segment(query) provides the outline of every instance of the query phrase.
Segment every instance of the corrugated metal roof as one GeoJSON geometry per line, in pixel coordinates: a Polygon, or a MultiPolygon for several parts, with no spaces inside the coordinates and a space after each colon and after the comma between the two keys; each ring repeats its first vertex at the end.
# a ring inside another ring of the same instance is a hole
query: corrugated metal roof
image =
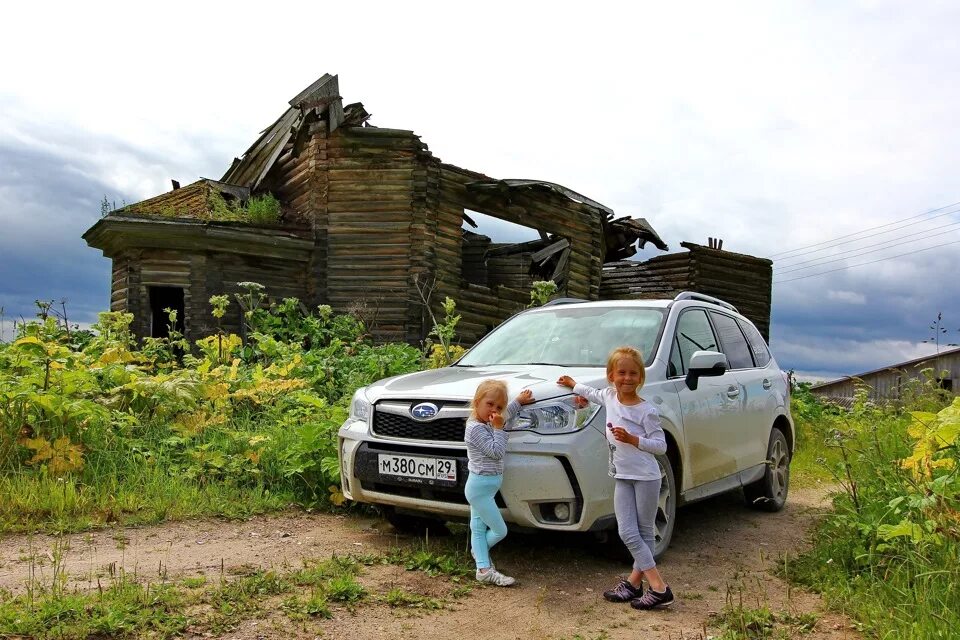
{"type": "Polygon", "coordinates": [[[960,354],[960,347],[944,351],[937,354],[932,354],[928,356],[918,358],[897,364],[890,365],[865,372],[844,377],[829,381],[810,386],[811,390],[823,389],[833,385],[846,382],[852,379],[859,378],[895,369],[907,368],[913,366],[929,361],[955,354],[960,354]]]}

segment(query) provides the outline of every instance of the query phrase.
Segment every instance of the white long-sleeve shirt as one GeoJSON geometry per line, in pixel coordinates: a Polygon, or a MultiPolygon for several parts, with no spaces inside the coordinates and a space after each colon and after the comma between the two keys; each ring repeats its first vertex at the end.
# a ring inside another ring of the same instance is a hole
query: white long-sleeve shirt
{"type": "Polygon", "coordinates": [[[582,384],[576,384],[573,391],[595,403],[601,404],[605,407],[607,425],[623,427],[629,434],[639,437],[638,446],[616,440],[609,428],[604,429],[610,452],[610,474],[617,479],[650,480],[660,479],[661,475],[655,456],[666,453],[667,446],[658,411],[652,404],[644,400],[634,405],[624,405],[618,399],[616,389],[609,387],[601,390],[582,384]]]}

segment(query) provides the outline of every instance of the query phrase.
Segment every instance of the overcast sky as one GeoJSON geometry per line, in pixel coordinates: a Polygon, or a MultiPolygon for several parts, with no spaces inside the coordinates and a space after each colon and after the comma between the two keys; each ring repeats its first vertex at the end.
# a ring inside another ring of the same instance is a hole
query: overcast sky
{"type": "Polygon", "coordinates": [[[942,312],[949,342],[960,342],[960,242],[960,205],[960,183],[956,178],[960,147],[960,59],[957,42],[960,7],[954,3],[633,3],[632,9],[608,3],[449,3],[274,3],[165,3],[147,9],[145,3],[18,3],[5,8],[0,71],[0,303],[7,318],[31,315],[34,298],[67,299],[71,318],[87,323],[109,305],[109,261],[79,237],[100,215],[100,201],[133,202],[169,190],[171,177],[186,185],[201,176],[217,178],[283,111],[289,99],[325,72],[338,74],[345,102],[363,101],[375,125],[415,130],[441,160],[501,178],[536,178],[560,183],[612,207],[619,214],[646,217],[671,247],[721,236],[725,249],[775,258],[772,346],[780,365],[823,378],[855,373],[931,353],[929,324],[942,312]]]}

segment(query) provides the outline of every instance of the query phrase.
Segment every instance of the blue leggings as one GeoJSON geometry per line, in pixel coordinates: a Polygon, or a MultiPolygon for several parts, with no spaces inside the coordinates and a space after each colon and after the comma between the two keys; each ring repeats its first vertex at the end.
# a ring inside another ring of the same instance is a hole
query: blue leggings
{"type": "Polygon", "coordinates": [[[471,518],[470,522],[472,550],[478,569],[485,569],[491,566],[489,550],[507,535],[507,527],[495,502],[495,496],[502,483],[503,475],[482,475],[469,473],[465,486],[465,496],[471,508],[471,518]]]}
{"type": "Polygon", "coordinates": [[[641,572],[651,569],[656,566],[653,554],[655,543],[655,522],[658,506],[661,479],[651,480],[631,480],[615,479],[614,506],[618,527],[618,532],[623,542],[634,558],[633,568],[641,572]]]}

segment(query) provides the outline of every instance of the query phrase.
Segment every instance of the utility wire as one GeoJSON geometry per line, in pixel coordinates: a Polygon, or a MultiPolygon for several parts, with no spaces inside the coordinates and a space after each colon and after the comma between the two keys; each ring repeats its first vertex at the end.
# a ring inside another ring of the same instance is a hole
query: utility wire
{"type": "MultiPolygon", "coordinates": [[[[847,236],[825,241],[819,244],[837,243],[810,251],[806,251],[782,258],[779,260],[789,260],[811,254],[820,252],[846,244],[855,243],[865,239],[893,232],[905,228],[912,227],[915,223],[910,224],[905,224],[887,230],[848,240],[840,240],[849,236],[847,236]]],[[[958,213],[960,209],[956,209],[939,214],[926,219],[924,222],[951,215],[958,213]]],[[[864,233],[868,229],[857,233],[864,233]]],[[[889,223],[893,225],[898,223],[889,223]]]]}
{"type": "Polygon", "coordinates": [[[812,268],[838,260],[825,260],[825,258],[832,258],[842,256],[882,245],[888,245],[882,248],[847,256],[851,258],[891,248],[891,243],[907,244],[937,236],[957,230],[948,228],[960,225],[960,221],[951,224],[906,235],[893,239],[845,251],[829,256],[825,256],[787,265],[780,268],[788,268],[784,271],[777,271],[781,275],[800,270],[812,268]],[[904,239],[922,234],[929,234],[913,240],[904,239]],[[818,263],[803,267],[799,266],[809,263],[818,263]]]}
{"type": "Polygon", "coordinates": [[[823,275],[852,268],[873,264],[891,259],[915,254],[936,248],[960,243],[960,239],[955,241],[939,244],[909,252],[886,257],[864,263],[860,263],[818,273],[801,276],[795,278],[784,280],[777,280],[773,281],[774,284],[785,283],[823,275]]]}
{"type": "MultiPolygon", "coordinates": [[[[874,227],[868,228],[832,239],[773,254],[767,257],[773,258],[815,247],[861,234],[870,231],[887,227],[918,218],[954,207],[960,205],[960,201],[948,205],[923,212],[913,216],[874,227]]],[[[944,216],[949,214],[940,214],[944,216]]]]}

